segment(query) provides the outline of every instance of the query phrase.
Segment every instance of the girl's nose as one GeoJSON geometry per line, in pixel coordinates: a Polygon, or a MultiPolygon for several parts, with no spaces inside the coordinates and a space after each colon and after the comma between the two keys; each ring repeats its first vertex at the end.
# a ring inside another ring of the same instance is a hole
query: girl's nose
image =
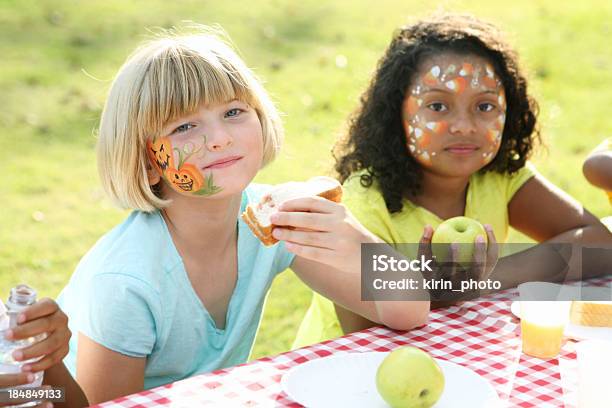
{"type": "Polygon", "coordinates": [[[233,138],[225,129],[219,128],[209,134],[206,141],[206,148],[211,152],[217,152],[229,147],[233,144],[233,138]]]}
{"type": "Polygon", "coordinates": [[[451,134],[469,135],[476,132],[476,124],[473,115],[469,112],[458,112],[455,116],[451,121],[449,125],[449,130],[451,134]]]}

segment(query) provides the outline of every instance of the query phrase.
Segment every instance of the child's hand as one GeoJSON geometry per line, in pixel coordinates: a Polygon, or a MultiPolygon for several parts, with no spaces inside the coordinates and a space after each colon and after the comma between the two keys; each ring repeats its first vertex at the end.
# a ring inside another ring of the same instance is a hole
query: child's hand
{"type": "MultiPolygon", "coordinates": [[[[453,289],[459,288],[462,280],[468,278],[477,282],[487,279],[491,274],[497,263],[498,257],[498,247],[494,232],[490,225],[486,224],[484,226],[487,233],[488,245],[483,236],[477,236],[474,245],[475,247],[472,262],[468,268],[455,261],[459,258],[459,248],[457,244],[451,244],[451,261],[447,264],[441,265],[435,262],[435,278],[449,280],[453,283],[453,289]]],[[[431,240],[433,233],[433,228],[429,225],[424,228],[422,237],[419,244],[419,256],[423,255],[427,259],[432,259],[431,240]]],[[[473,294],[478,291],[470,291],[463,293],[459,296],[453,293],[445,293],[445,291],[438,291],[446,298],[450,297],[455,299],[468,297],[473,298],[473,294]]],[[[450,303],[444,303],[445,306],[450,303]]]]}
{"type": "Polygon", "coordinates": [[[0,374],[0,389],[5,388],[14,387],[16,386],[28,384],[34,381],[34,374],[30,373],[19,373],[15,374],[0,374]]]}
{"type": "Polygon", "coordinates": [[[18,325],[6,331],[5,337],[10,340],[24,339],[46,333],[47,337],[41,341],[25,348],[13,352],[13,358],[18,361],[23,361],[38,357],[42,357],[39,361],[22,366],[22,372],[37,372],[45,370],[60,362],[67,354],[69,348],[68,344],[71,334],[67,326],[68,318],[53,300],[46,298],[23,310],[18,317],[18,325]]]}
{"type": "MultiPolygon", "coordinates": [[[[492,228],[489,224],[485,224],[484,227],[487,234],[486,241],[484,236],[478,235],[475,240],[475,244],[474,255],[472,260],[473,264],[470,276],[477,280],[486,280],[491,274],[498,260],[498,245],[492,228]]],[[[453,263],[458,257],[458,245],[452,245],[451,247],[453,263]]]]}
{"type": "Polygon", "coordinates": [[[361,262],[360,252],[362,243],[383,243],[379,239],[362,226],[352,215],[344,205],[330,201],[320,197],[306,197],[287,201],[280,206],[279,211],[271,216],[271,221],[276,227],[273,231],[273,236],[277,239],[285,241],[287,250],[301,257],[323,263],[340,270],[352,272],[360,270],[361,262]]]}

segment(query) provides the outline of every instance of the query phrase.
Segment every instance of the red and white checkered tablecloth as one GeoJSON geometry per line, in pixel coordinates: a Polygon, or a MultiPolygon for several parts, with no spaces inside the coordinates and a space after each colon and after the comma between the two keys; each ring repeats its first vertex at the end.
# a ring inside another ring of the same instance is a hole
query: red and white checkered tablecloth
{"type": "MultiPolygon", "coordinates": [[[[255,407],[281,406],[300,407],[281,390],[280,379],[286,371],[297,364],[338,353],[380,351],[388,351],[403,345],[411,345],[424,349],[435,357],[460,364],[474,371],[489,381],[500,397],[509,407],[574,407],[576,383],[576,357],[573,340],[566,340],[559,358],[546,360],[530,357],[521,353],[520,334],[520,323],[510,312],[511,301],[516,295],[514,289],[457,306],[431,312],[428,325],[408,332],[399,332],[380,327],[368,329],[339,338],[274,356],[256,360],[246,364],[201,375],[101,404],[96,407],[137,408],[161,407],[240,406],[255,407]]],[[[608,282],[603,280],[593,280],[594,285],[608,282]]]]}

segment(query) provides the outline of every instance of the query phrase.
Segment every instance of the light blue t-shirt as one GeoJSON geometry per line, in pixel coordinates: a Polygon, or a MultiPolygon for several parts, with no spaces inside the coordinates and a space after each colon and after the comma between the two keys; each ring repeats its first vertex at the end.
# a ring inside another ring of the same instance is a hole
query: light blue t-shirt
{"type": "MultiPolygon", "coordinates": [[[[274,277],[290,266],[294,258],[281,243],[271,247],[264,246],[252,233],[242,220],[238,219],[238,278],[227,310],[225,330],[218,329],[191,285],[181,258],[174,245],[164,220],[159,212],[149,213],[135,211],[121,224],[102,237],[83,258],[58,299],[60,306],[69,317],[69,327],[74,334],[70,342],[70,352],[64,361],[74,377],[76,373],[77,339],[80,332],[108,349],[133,357],[147,357],[144,385],[147,389],[198,374],[246,362],[250,353],[261,317],[264,300],[274,277]]],[[[258,202],[271,186],[252,184],[242,194],[241,214],[248,203],[258,202]]]]}

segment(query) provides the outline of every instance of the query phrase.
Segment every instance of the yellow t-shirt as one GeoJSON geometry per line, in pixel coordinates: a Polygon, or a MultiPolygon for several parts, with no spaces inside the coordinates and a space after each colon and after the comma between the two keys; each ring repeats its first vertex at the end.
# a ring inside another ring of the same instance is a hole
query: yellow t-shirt
{"type": "MultiPolygon", "coordinates": [[[[343,202],[352,213],[366,228],[389,244],[406,243],[418,243],[427,224],[436,228],[443,220],[423,207],[417,206],[405,198],[401,212],[390,214],[382,195],[375,182],[369,189],[361,186],[359,176],[363,173],[359,172],[347,179],[344,184],[343,202]]],[[[464,215],[477,220],[484,224],[490,224],[494,231],[497,242],[506,242],[509,226],[507,205],[522,185],[538,171],[529,163],[513,175],[501,174],[493,172],[477,173],[471,176],[468,187],[464,215]]],[[[301,324],[292,348],[297,348],[343,335],[332,301],[314,292],[311,304],[301,324]]]]}

